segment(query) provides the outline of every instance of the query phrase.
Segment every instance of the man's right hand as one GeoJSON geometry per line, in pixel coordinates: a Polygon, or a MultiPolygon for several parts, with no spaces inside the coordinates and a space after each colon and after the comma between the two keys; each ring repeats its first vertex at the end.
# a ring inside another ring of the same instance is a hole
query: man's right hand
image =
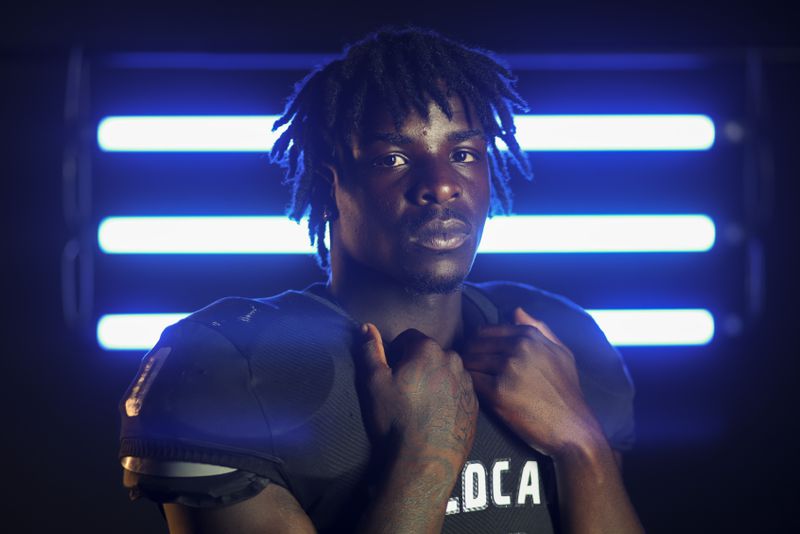
{"type": "Polygon", "coordinates": [[[478,404],[470,375],[465,371],[458,353],[444,350],[436,341],[413,329],[401,333],[388,348],[390,359],[386,355],[380,333],[374,325],[367,323],[362,328],[360,364],[363,372],[360,383],[366,394],[364,410],[373,434],[381,443],[377,446],[387,455],[382,478],[359,526],[358,532],[403,532],[436,533],[441,531],[447,503],[473,442],[478,411],[478,404]]]}
{"type": "Polygon", "coordinates": [[[387,359],[380,333],[373,324],[367,323],[362,328],[362,351],[366,377],[366,388],[372,404],[368,408],[373,430],[379,438],[389,438],[397,445],[396,453],[445,458],[454,465],[455,471],[459,472],[472,446],[478,411],[478,403],[469,373],[464,370],[461,359],[456,352],[443,349],[436,341],[413,329],[405,330],[389,346],[391,365],[387,359]]]}

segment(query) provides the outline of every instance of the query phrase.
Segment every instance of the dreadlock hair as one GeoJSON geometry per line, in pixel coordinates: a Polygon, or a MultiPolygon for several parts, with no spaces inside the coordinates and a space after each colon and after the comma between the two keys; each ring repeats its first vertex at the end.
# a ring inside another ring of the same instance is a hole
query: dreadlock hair
{"type": "Polygon", "coordinates": [[[412,111],[428,119],[428,102],[432,100],[449,120],[454,116],[447,95],[453,93],[472,104],[487,140],[491,179],[491,215],[511,212],[511,194],[508,184],[511,168],[529,180],[531,176],[529,164],[516,139],[512,111],[517,110],[527,111],[527,105],[514,88],[516,80],[508,68],[489,52],[463,45],[429,30],[410,28],[380,30],[345,48],[340,57],[315,69],[296,85],[282,115],[273,125],[273,131],[289,123],[272,147],[269,158],[286,169],[284,182],[291,185],[292,193],[287,215],[298,223],[307,214],[309,235],[312,246],[316,243],[318,264],[326,271],[329,267],[329,254],[325,242],[328,213],[335,212],[332,202],[331,186],[322,165],[337,162],[337,150],[352,153],[352,136],[361,132],[369,102],[379,102],[387,107],[398,130],[412,111]],[[499,138],[506,144],[507,152],[501,152],[494,141],[499,138]]]}

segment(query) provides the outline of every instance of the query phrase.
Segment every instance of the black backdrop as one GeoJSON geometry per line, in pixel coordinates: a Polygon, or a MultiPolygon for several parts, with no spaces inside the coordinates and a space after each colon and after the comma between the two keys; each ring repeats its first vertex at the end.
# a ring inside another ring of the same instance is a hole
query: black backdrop
{"type": "Polygon", "coordinates": [[[64,88],[69,47],[79,43],[91,50],[267,51],[336,51],[346,42],[381,24],[415,22],[499,51],[676,51],[753,47],[777,50],[787,59],[769,66],[765,75],[776,176],[775,204],[764,234],[767,263],[767,308],[757,327],[736,343],[726,345],[731,363],[708,387],[719,394],[713,400],[691,391],[704,402],[718,403],[734,424],[716,441],[631,453],[626,461],[626,479],[635,503],[651,532],[784,531],[800,523],[791,510],[798,495],[795,436],[797,432],[798,370],[795,334],[800,316],[791,304],[798,300],[798,204],[800,95],[800,19],[788,11],[762,5],[646,8],[617,3],[584,8],[529,4],[524,9],[495,3],[485,7],[467,5],[430,8],[384,4],[365,13],[331,3],[326,7],[278,7],[255,3],[219,6],[195,4],[144,5],[36,4],[0,12],[2,211],[2,235],[8,244],[3,255],[2,372],[0,390],[3,454],[2,479],[4,519],[19,518],[21,526],[11,531],[108,532],[165,531],[156,510],[145,503],[128,503],[115,457],[117,423],[116,402],[132,376],[137,362],[107,354],[69,332],[61,317],[59,256],[67,236],[61,205],[61,160],[64,138],[64,88]]]}

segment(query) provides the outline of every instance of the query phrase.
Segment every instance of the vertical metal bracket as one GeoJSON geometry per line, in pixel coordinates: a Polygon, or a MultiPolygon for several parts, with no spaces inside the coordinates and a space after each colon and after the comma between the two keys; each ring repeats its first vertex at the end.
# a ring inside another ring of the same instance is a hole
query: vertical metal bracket
{"type": "Polygon", "coordinates": [[[94,297],[94,242],[92,238],[92,193],[91,170],[92,135],[89,119],[90,99],[90,73],[89,62],[81,48],[73,48],[70,53],[68,62],[64,110],[65,132],[65,142],[62,163],[62,203],[65,220],[70,236],[62,251],[61,264],[62,304],[65,321],[69,327],[90,332],[94,297]]]}
{"type": "Polygon", "coordinates": [[[757,320],[763,315],[765,296],[765,258],[762,239],[763,232],[771,217],[774,201],[774,162],[771,141],[768,137],[768,127],[769,109],[764,94],[763,54],[761,50],[751,48],[746,51],[745,56],[747,130],[749,134],[745,140],[745,149],[743,183],[743,196],[746,226],[747,260],[747,274],[745,290],[748,319],[752,322],[757,320]]]}

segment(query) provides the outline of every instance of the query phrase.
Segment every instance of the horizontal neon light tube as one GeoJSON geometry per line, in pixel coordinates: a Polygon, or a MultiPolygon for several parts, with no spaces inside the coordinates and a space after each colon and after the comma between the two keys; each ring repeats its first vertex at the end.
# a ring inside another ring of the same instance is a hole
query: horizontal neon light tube
{"type": "MultiPolygon", "coordinates": [[[[714,222],[706,215],[600,215],[544,216],[519,215],[492,218],[487,221],[479,251],[483,253],[572,253],[653,252],[706,252],[714,245],[716,232],[714,222]]],[[[103,252],[111,254],[311,254],[316,251],[310,246],[305,224],[299,225],[282,216],[176,217],[113,217],[102,220],[98,229],[98,244],[103,252]]]]}
{"type": "Polygon", "coordinates": [[[716,230],[712,220],[704,215],[559,215],[546,216],[519,215],[504,217],[493,217],[487,221],[479,250],[483,253],[544,253],[701,252],[709,251],[715,242],[716,230]]]}
{"type": "Polygon", "coordinates": [[[97,324],[96,335],[99,345],[106,350],[130,350],[149,349],[157,342],[162,332],[166,327],[175,323],[186,317],[189,313],[167,313],[165,314],[112,314],[101,316],[97,324]]]}
{"type": "Polygon", "coordinates": [[[662,151],[707,150],[714,146],[715,128],[711,119],[704,115],[547,115],[538,116],[526,115],[515,117],[517,131],[516,136],[522,148],[527,151],[662,151]]]}
{"type": "Polygon", "coordinates": [[[588,310],[612,344],[619,346],[656,346],[679,345],[706,345],[713,339],[715,329],[713,315],[706,309],[614,309],[612,310],[588,310]]]}
{"type": "MultiPolygon", "coordinates": [[[[683,346],[708,344],[714,337],[714,319],[710,312],[704,309],[616,309],[614,310],[586,310],[591,314],[612,344],[618,346],[683,346]]],[[[107,350],[148,350],[156,344],[164,328],[179,321],[189,314],[183,313],[169,314],[116,314],[102,316],[97,325],[97,340],[101,347],[107,350]]]]}
{"type": "MultiPolygon", "coordinates": [[[[708,150],[714,144],[715,128],[709,116],[701,115],[520,115],[515,118],[518,142],[525,151],[645,151],[708,150]]],[[[266,115],[262,116],[112,116],[101,119],[97,131],[98,146],[105,152],[267,152],[280,132],[272,132],[271,127],[277,116],[266,115]]]]}

